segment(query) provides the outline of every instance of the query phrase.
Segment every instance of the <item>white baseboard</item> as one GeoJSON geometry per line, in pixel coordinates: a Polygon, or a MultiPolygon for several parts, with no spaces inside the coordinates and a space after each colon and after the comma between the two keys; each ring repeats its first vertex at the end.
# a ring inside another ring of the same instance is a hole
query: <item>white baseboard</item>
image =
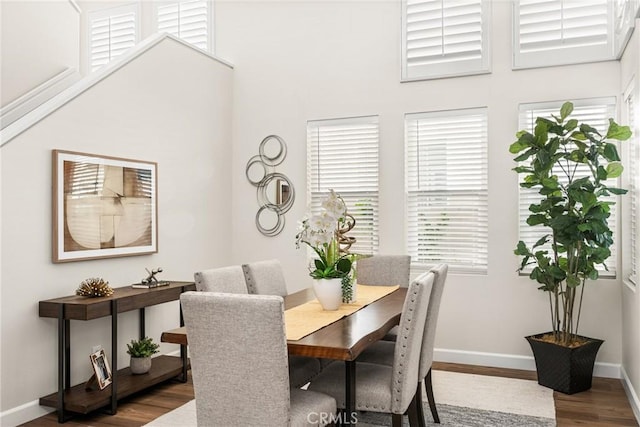
{"type": "Polygon", "coordinates": [[[625,367],[621,367],[622,383],[627,396],[637,421],[640,425],[640,400],[624,368],[625,367]]]}
{"type": "Polygon", "coordinates": [[[40,406],[38,399],[0,413],[0,425],[4,427],[14,427],[45,415],[52,412],[56,409],[40,406]]]}
{"type": "MultiPolygon", "coordinates": [[[[469,351],[442,349],[436,348],[434,351],[434,361],[494,367],[534,371],[536,370],[534,356],[527,356],[469,351]]],[[[594,376],[609,378],[621,378],[621,366],[617,364],[596,362],[594,369],[594,376]]]]}

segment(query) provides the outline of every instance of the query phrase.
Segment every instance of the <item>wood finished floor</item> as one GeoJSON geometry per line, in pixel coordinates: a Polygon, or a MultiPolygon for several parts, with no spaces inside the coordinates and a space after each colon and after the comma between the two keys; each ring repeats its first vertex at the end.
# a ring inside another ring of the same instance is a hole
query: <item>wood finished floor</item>
{"type": "MultiPolygon", "coordinates": [[[[554,392],[557,423],[558,427],[588,426],[608,427],[613,426],[638,426],[620,380],[603,378],[594,378],[592,389],[581,393],[570,395],[554,392]]],[[[103,427],[119,426],[134,427],[143,425],[191,400],[194,396],[191,377],[187,383],[170,381],[149,390],[119,401],[118,413],[114,416],[97,412],[89,416],[79,416],[63,424],[70,427],[82,426],[103,427]]],[[[445,363],[434,363],[434,369],[476,374],[535,380],[536,372],[445,363]]],[[[29,427],[52,427],[58,425],[56,413],[52,413],[22,425],[29,427]]]]}

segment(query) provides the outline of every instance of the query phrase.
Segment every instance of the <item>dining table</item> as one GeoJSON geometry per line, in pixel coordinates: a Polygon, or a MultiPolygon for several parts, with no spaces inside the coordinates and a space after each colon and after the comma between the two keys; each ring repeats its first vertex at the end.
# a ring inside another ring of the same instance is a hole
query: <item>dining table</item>
{"type": "MultiPolygon", "coordinates": [[[[356,419],[354,415],[356,408],[356,359],[367,347],[380,340],[399,322],[406,294],[408,288],[400,287],[385,296],[299,339],[287,341],[288,354],[293,355],[311,357],[341,361],[345,362],[345,407],[340,419],[342,425],[350,425],[352,420],[356,419]]],[[[189,343],[185,326],[171,330],[163,332],[161,336],[161,342],[179,344],[183,347],[181,353],[186,356],[186,347],[189,343]]],[[[315,299],[314,291],[310,288],[295,292],[284,297],[284,305],[286,310],[299,306],[315,299]]]]}

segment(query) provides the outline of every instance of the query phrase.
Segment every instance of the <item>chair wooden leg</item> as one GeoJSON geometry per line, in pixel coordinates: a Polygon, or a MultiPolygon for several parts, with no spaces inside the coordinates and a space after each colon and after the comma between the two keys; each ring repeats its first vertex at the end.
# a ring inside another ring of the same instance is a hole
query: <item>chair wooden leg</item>
{"type": "Polygon", "coordinates": [[[402,427],[403,415],[401,414],[394,414],[396,413],[392,414],[392,427],[402,427]]]}
{"type": "Polygon", "coordinates": [[[434,397],[432,383],[432,370],[430,369],[424,380],[425,388],[430,409],[435,423],[441,423],[438,415],[434,397]]]}
{"type": "Polygon", "coordinates": [[[421,412],[418,408],[422,406],[417,398],[417,394],[414,394],[412,401],[411,401],[407,410],[407,414],[409,419],[409,425],[412,427],[424,427],[424,417],[421,422],[420,417],[421,412]]]}
{"type": "Polygon", "coordinates": [[[414,395],[414,403],[416,408],[417,420],[417,427],[426,427],[426,421],[423,408],[422,385],[422,381],[420,381],[417,386],[416,391],[414,395]]]}

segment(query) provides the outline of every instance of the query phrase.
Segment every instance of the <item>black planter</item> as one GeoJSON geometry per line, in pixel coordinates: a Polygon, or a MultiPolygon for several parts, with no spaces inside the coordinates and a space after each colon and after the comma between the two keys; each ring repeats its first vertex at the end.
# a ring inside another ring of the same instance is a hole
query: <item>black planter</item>
{"type": "Polygon", "coordinates": [[[588,340],[585,344],[574,348],[566,347],[553,343],[536,340],[545,333],[525,337],[529,343],[535,358],[538,380],[539,384],[566,394],[572,394],[590,389],[592,385],[593,368],[598,350],[604,340],[585,337],[579,337],[588,340]]]}

